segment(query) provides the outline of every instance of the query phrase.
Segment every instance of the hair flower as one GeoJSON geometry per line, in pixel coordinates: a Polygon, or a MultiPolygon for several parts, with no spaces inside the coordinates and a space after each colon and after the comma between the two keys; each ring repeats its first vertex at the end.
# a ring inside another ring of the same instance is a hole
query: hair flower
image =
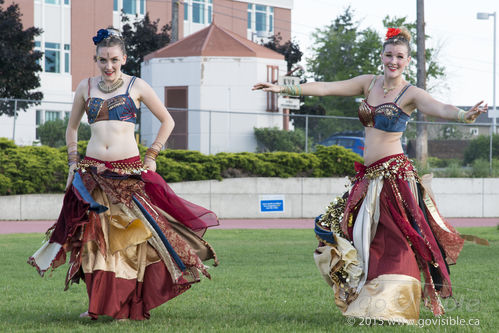
{"type": "Polygon", "coordinates": [[[94,45],[96,45],[101,42],[101,41],[109,36],[109,33],[107,29],[100,29],[99,31],[98,29],[97,35],[92,38],[94,43],[94,45]]]}
{"type": "Polygon", "coordinates": [[[384,40],[387,40],[396,36],[400,34],[401,30],[398,28],[388,28],[388,30],[386,34],[386,39],[384,40]]]}

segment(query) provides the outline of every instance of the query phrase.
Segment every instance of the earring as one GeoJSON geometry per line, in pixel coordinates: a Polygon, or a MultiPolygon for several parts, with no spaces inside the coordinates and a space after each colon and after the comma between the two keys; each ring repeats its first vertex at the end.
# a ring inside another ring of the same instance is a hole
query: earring
{"type": "Polygon", "coordinates": [[[383,74],[384,70],[384,66],[382,63],[379,67],[381,73],[382,72],[383,74]]]}

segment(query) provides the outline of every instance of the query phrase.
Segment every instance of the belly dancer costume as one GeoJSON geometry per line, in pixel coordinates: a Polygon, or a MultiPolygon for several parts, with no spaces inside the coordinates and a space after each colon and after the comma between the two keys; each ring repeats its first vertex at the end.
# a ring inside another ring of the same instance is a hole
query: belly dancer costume
{"type": "MultiPolygon", "coordinates": [[[[218,219],[214,213],[178,197],[158,174],[144,168],[139,156],[117,161],[101,161],[87,156],[78,164],[72,184],[66,192],[62,210],[57,221],[47,232],[47,241],[27,262],[36,267],[41,276],[50,268],[54,269],[66,262],[66,253],[71,251],[65,291],[71,283],[78,283],[80,279],[85,281],[89,298],[88,314],[95,320],[99,315],[107,315],[119,319],[128,318],[136,320],[149,319],[149,310],[186,291],[194,283],[200,281],[200,274],[210,277],[202,261],[214,258],[214,266],[218,263],[215,253],[211,246],[201,238],[207,227],[218,225],[218,219]]],[[[125,93],[106,100],[99,98],[88,98],[85,108],[90,123],[108,120],[119,120],[135,123],[137,109],[128,92],[136,77],[133,77],[125,93]]]]}
{"type": "MultiPolygon", "coordinates": [[[[355,163],[356,175],[352,182],[351,190],[335,200],[328,208],[327,212],[316,219],[315,230],[320,243],[313,257],[322,275],[334,291],[335,302],[345,316],[391,320],[407,323],[418,319],[421,296],[436,316],[445,313],[439,297],[450,297],[452,293],[449,266],[455,263],[463,245],[463,240],[456,231],[439,213],[432,198],[424,188],[414,167],[403,153],[385,157],[367,166],[355,163]],[[424,287],[421,291],[421,272],[424,278],[424,287]]],[[[366,97],[361,103],[358,113],[360,120],[365,127],[373,127],[386,132],[403,132],[410,117],[397,104],[410,85],[405,86],[393,102],[371,107],[366,101],[376,79],[375,76],[370,86],[366,97]]]]}

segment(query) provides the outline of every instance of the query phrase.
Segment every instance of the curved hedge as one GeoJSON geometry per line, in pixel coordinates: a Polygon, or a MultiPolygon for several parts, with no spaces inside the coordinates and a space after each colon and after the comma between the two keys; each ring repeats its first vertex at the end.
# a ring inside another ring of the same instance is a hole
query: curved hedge
{"type": "MultiPolygon", "coordinates": [[[[214,155],[205,155],[196,151],[176,150],[167,150],[161,151],[157,158],[157,172],[168,182],[173,182],[244,177],[325,177],[353,175],[354,171],[353,165],[355,161],[362,162],[362,157],[342,147],[336,146],[329,147],[317,146],[316,152],[310,153],[292,153],[284,152],[262,153],[221,153],[214,155]]],[[[10,140],[0,138],[0,195],[39,193],[52,193],[63,192],[68,171],[66,147],[56,148],[45,146],[35,146],[18,147],[10,140]]],[[[82,157],[86,149],[87,142],[78,142],[78,151],[82,157]]],[[[138,145],[142,158],[145,153],[146,147],[138,145]]]]}

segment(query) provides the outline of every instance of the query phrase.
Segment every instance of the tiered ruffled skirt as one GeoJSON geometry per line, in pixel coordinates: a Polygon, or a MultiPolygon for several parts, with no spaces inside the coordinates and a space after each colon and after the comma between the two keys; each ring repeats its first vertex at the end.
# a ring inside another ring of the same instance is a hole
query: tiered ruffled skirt
{"type": "Polygon", "coordinates": [[[28,260],[42,276],[51,266],[53,270],[66,262],[66,253],[71,252],[66,280],[66,290],[72,282],[85,281],[89,299],[88,314],[95,319],[100,315],[107,315],[119,319],[129,318],[136,320],[148,319],[150,310],[189,289],[192,284],[200,281],[200,274],[210,277],[202,261],[212,259],[217,263],[215,251],[201,238],[207,227],[218,225],[218,220],[214,213],[178,197],[158,174],[144,169],[139,157],[118,161],[106,162],[86,157],[79,165],[72,184],[65,194],[62,210],[57,222],[47,231],[48,241],[28,260]]]}
{"type": "Polygon", "coordinates": [[[449,266],[455,263],[463,245],[463,241],[455,229],[445,221],[439,213],[432,198],[425,189],[410,161],[402,154],[386,157],[368,166],[356,164],[357,173],[350,191],[330,205],[327,212],[316,220],[316,234],[320,242],[314,256],[318,268],[335,293],[335,301],[345,316],[391,320],[407,323],[412,323],[419,318],[419,307],[422,294],[426,304],[436,316],[444,313],[439,297],[448,297],[452,295],[449,266]],[[424,286],[421,290],[421,273],[424,278],[424,286]]]}

